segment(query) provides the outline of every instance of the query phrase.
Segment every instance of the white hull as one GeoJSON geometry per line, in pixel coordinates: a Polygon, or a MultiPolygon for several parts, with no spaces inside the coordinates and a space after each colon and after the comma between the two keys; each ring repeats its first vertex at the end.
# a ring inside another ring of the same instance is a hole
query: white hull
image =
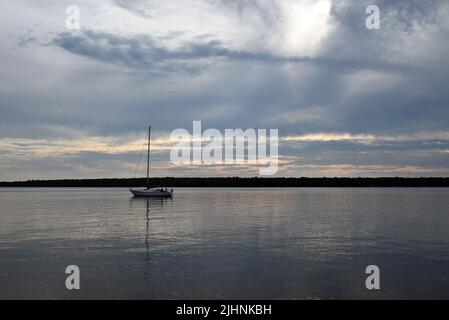
{"type": "Polygon", "coordinates": [[[130,192],[136,197],[157,197],[161,198],[166,197],[172,197],[173,193],[173,190],[167,191],[161,189],[155,188],[151,188],[153,189],[130,189],[130,192]]]}

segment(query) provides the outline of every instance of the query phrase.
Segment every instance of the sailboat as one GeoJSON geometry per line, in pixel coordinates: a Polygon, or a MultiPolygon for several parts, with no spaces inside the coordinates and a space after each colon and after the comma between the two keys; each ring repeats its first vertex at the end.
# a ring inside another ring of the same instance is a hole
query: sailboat
{"type": "Polygon", "coordinates": [[[173,189],[168,190],[167,188],[153,187],[150,186],[150,162],[151,140],[151,126],[149,126],[148,131],[148,137],[147,160],[147,167],[146,188],[129,188],[130,192],[136,197],[152,197],[167,198],[173,196],[173,189]]]}

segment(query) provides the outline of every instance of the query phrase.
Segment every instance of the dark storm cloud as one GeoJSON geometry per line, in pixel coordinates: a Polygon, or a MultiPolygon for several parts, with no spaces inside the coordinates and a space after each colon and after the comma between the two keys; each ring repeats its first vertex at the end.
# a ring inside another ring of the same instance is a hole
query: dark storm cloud
{"type": "Polygon", "coordinates": [[[193,42],[187,43],[176,49],[169,49],[155,39],[147,35],[127,36],[121,36],[109,33],[88,30],[77,33],[66,32],[59,34],[52,43],[71,53],[83,56],[103,62],[121,65],[130,68],[149,71],[161,74],[196,74],[200,71],[208,68],[207,62],[216,61],[216,59],[224,59],[236,62],[283,63],[302,63],[325,67],[332,71],[342,72],[350,70],[382,70],[408,72],[415,70],[413,66],[385,61],[378,61],[371,59],[342,59],[338,60],[326,57],[319,57],[311,58],[307,56],[282,56],[264,52],[256,52],[230,49],[218,40],[211,40],[204,42],[193,42]]]}
{"type": "Polygon", "coordinates": [[[379,0],[375,3],[386,12],[390,11],[394,13],[393,17],[394,17],[396,25],[401,26],[402,29],[406,31],[411,31],[418,25],[437,24],[438,20],[437,15],[442,6],[448,5],[447,0],[429,0],[425,1],[415,0],[401,0],[397,1],[379,0]]]}
{"type": "MultiPolygon", "coordinates": [[[[175,63],[162,63],[168,60],[191,60],[197,58],[199,53],[208,48],[205,44],[203,47],[193,46],[191,51],[174,52],[160,46],[157,46],[152,38],[148,36],[126,37],[121,37],[117,35],[101,32],[87,31],[78,34],[66,33],[61,33],[58,37],[53,40],[54,44],[74,54],[76,54],[103,62],[117,64],[131,68],[138,69],[146,69],[149,71],[171,73],[195,73],[198,68],[191,65],[175,63]]],[[[215,46],[212,42],[211,46],[215,46]]]]}
{"type": "MultiPolygon", "coordinates": [[[[327,53],[338,57],[349,54],[353,57],[364,57],[368,60],[372,55],[379,59],[388,60],[389,46],[394,44],[389,41],[396,41],[398,45],[408,38],[419,32],[425,32],[427,28],[434,27],[444,33],[445,26],[442,20],[441,13],[448,9],[449,3],[444,0],[432,0],[428,1],[412,0],[399,0],[395,1],[383,0],[364,0],[358,1],[334,0],[331,13],[333,18],[338,25],[338,29],[327,40],[324,44],[327,53]],[[365,23],[367,16],[364,9],[369,5],[377,5],[380,10],[380,15],[381,21],[380,30],[374,31],[365,28],[365,23]]],[[[429,40],[424,37],[420,40],[429,40]]],[[[416,43],[418,48],[421,43],[416,43]]]]}
{"type": "MultiPolygon", "coordinates": [[[[449,119],[449,95],[445,87],[449,73],[449,64],[445,58],[449,53],[449,49],[445,40],[448,30],[441,12],[448,12],[449,3],[443,0],[421,1],[414,0],[384,1],[342,1],[335,1],[332,10],[332,15],[337,27],[323,44],[323,57],[332,56],[336,59],[363,61],[374,66],[387,66],[383,68],[374,67],[370,70],[382,72],[391,77],[400,76],[399,81],[378,90],[369,90],[371,86],[379,85],[384,81],[382,77],[373,83],[367,83],[363,94],[349,96],[345,98],[337,95],[332,95],[324,103],[329,106],[329,117],[339,120],[335,127],[337,131],[379,133],[412,132],[419,130],[446,130],[449,119]],[[381,16],[381,30],[372,31],[365,28],[365,7],[372,4],[379,5],[381,16]],[[393,68],[399,62],[401,68],[393,68]]],[[[338,83],[343,83],[342,74],[333,74],[332,70],[327,70],[329,77],[338,83]]],[[[320,81],[328,82],[320,76],[327,71],[317,74],[318,81],[311,86],[312,93],[320,81]]],[[[359,76],[362,82],[367,77],[359,76]]]]}
{"type": "Polygon", "coordinates": [[[196,42],[188,43],[177,49],[168,49],[151,37],[144,35],[126,37],[108,33],[100,32],[96,32],[90,30],[75,34],[66,32],[59,34],[52,43],[72,53],[88,57],[103,62],[120,64],[131,68],[168,71],[166,72],[189,71],[185,64],[203,59],[216,59],[222,58],[237,61],[282,62],[313,62],[313,60],[307,57],[282,57],[263,52],[257,52],[239,51],[226,48],[219,40],[211,40],[202,43],[196,42]]]}
{"type": "Polygon", "coordinates": [[[438,23],[437,14],[441,7],[447,5],[447,1],[443,0],[430,0],[426,1],[414,0],[397,0],[393,1],[387,0],[361,0],[357,1],[339,0],[333,0],[333,14],[339,18],[343,18],[355,21],[364,21],[365,16],[360,16],[359,12],[360,8],[365,8],[369,5],[377,5],[380,9],[384,18],[394,16],[396,23],[402,23],[411,28],[413,25],[427,23],[438,23]]]}

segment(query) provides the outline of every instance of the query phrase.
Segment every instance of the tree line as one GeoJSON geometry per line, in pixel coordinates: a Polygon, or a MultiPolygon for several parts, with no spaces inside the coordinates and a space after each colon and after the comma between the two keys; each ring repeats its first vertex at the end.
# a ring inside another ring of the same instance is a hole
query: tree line
{"type": "MultiPolygon", "coordinates": [[[[205,178],[173,177],[161,177],[159,178],[151,178],[151,185],[156,187],[449,187],[449,178],[440,177],[406,178],[394,177],[372,178],[304,178],[262,177],[251,177],[247,178],[237,177],[213,177],[205,178]]],[[[51,180],[34,180],[7,182],[0,182],[0,187],[141,187],[146,186],[146,178],[120,178],[118,179],[73,179],[51,180]]]]}

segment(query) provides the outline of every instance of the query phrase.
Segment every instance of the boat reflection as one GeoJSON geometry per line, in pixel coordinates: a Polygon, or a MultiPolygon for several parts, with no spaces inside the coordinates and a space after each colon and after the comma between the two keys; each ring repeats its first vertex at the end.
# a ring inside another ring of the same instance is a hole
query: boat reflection
{"type": "MultiPolygon", "coordinates": [[[[145,231],[145,256],[146,268],[150,267],[149,266],[150,259],[150,221],[152,218],[159,219],[156,217],[152,216],[152,213],[156,215],[160,214],[164,212],[164,207],[168,202],[172,202],[174,200],[171,198],[141,198],[131,197],[129,203],[129,207],[135,211],[145,210],[145,224],[146,222],[145,231]]],[[[144,274],[148,275],[147,269],[144,274]]]]}

